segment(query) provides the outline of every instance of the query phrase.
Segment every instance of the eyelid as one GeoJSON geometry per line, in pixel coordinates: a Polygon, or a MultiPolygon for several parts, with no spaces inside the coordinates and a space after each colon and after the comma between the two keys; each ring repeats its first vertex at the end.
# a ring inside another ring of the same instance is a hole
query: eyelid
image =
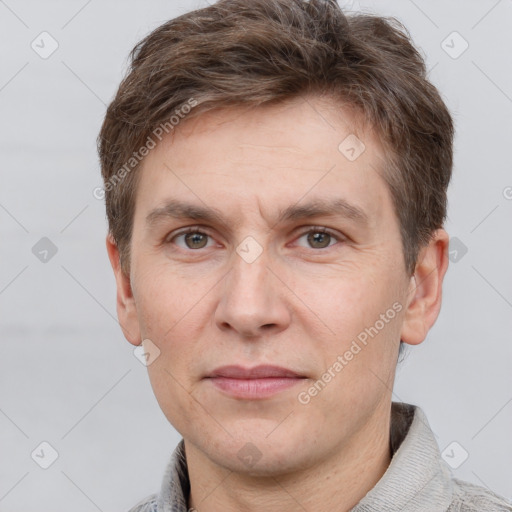
{"type": "Polygon", "coordinates": [[[303,235],[306,234],[310,232],[321,232],[326,233],[334,237],[339,240],[346,238],[341,234],[330,228],[328,228],[324,226],[314,225],[310,225],[312,226],[307,226],[304,230],[300,232],[302,236],[303,235]]]}

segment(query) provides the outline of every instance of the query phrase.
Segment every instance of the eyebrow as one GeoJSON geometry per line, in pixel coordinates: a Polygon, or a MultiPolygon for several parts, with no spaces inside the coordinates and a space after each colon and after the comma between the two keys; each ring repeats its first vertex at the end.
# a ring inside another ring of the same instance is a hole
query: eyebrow
{"type": "MultiPolygon", "coordinates": [[[[276,224],[281,222],[301,220],[312,217],[336,217],[347,218],[362,226],[367,226],[370,219],[364,210],[342,198],[334,199],[315,199],[303,204],[292,205],[280,211],[276,224]]],[[[211,223],[216,223],[225,227],[233,224],[223,217],[222,211],[216,208],[198,205],[175,199],[171,199],[166,202],[164,206],[153,209],[146,217],[146,226],[151,227],[168,218],[179,219],[189,219],[211,223]]]]}

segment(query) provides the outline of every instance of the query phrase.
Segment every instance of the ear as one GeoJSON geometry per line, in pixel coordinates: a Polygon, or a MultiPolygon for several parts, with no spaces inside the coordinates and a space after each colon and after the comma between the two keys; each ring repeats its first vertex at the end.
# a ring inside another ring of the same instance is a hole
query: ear
{"type": "Polygon", "coordinates": [[[107,252],[115,275],[117,292],[117,312],[120,326],[126,339],[134,345],[140,345],[141,341],[140,329],[138,319],[135,301],[133,295],[129,276],[124,273],[121,268],[119,251],[117,245],[109,232],[106,239],[107,252]]]}
{"type": "Polygon", "coordinates": [[[401,333],[401,340],[406,343],[412,345],[420,344],[426,337],[428,332],[435,322],[439,314],[442,300],[442,283],[449,264],[448,256],[449,236],[444,229],[438,229],[435,233],[429,244],[420,251],[416,268],[409,287],[409,297],[401,333]]]}

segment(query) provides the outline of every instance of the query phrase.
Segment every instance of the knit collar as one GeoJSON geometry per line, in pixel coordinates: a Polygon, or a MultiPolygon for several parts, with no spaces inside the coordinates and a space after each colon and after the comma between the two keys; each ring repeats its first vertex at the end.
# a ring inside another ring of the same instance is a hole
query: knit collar
{"type": "Polygon", "coordinates": [[[350,512],[395,512],[399,511],[420,512],[427,510],[447,510],[453,499],[453,485],[450,470],[442,458],[435,438],[424,413],[419,407],[402,403],[393,402],[391,420],[391,442],[396,444],[390,464],[384,474],[374,487],[373,487],[350,512]]]}

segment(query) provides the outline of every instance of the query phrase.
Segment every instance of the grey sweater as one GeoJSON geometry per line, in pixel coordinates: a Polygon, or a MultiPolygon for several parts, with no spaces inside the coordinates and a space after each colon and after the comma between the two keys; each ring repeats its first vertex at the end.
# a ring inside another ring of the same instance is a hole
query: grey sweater
{"type": "MultiPolygon", "coordinates": [[[[388,469],[377,483],[350,512],[512,512],[512,503],[485,488],[453,478],[449,467],[442,458],[436,441],[424,413],[419,407],[407,404],[393,402],[391,416],[391,434],[390,439],[392,459],[388,469]]],[[[166,469],[160,492],[150,496],[132,508],[129,512],[188,512],[187,503],[190,488],[183,439],[176,448],[166,469]]]]}

